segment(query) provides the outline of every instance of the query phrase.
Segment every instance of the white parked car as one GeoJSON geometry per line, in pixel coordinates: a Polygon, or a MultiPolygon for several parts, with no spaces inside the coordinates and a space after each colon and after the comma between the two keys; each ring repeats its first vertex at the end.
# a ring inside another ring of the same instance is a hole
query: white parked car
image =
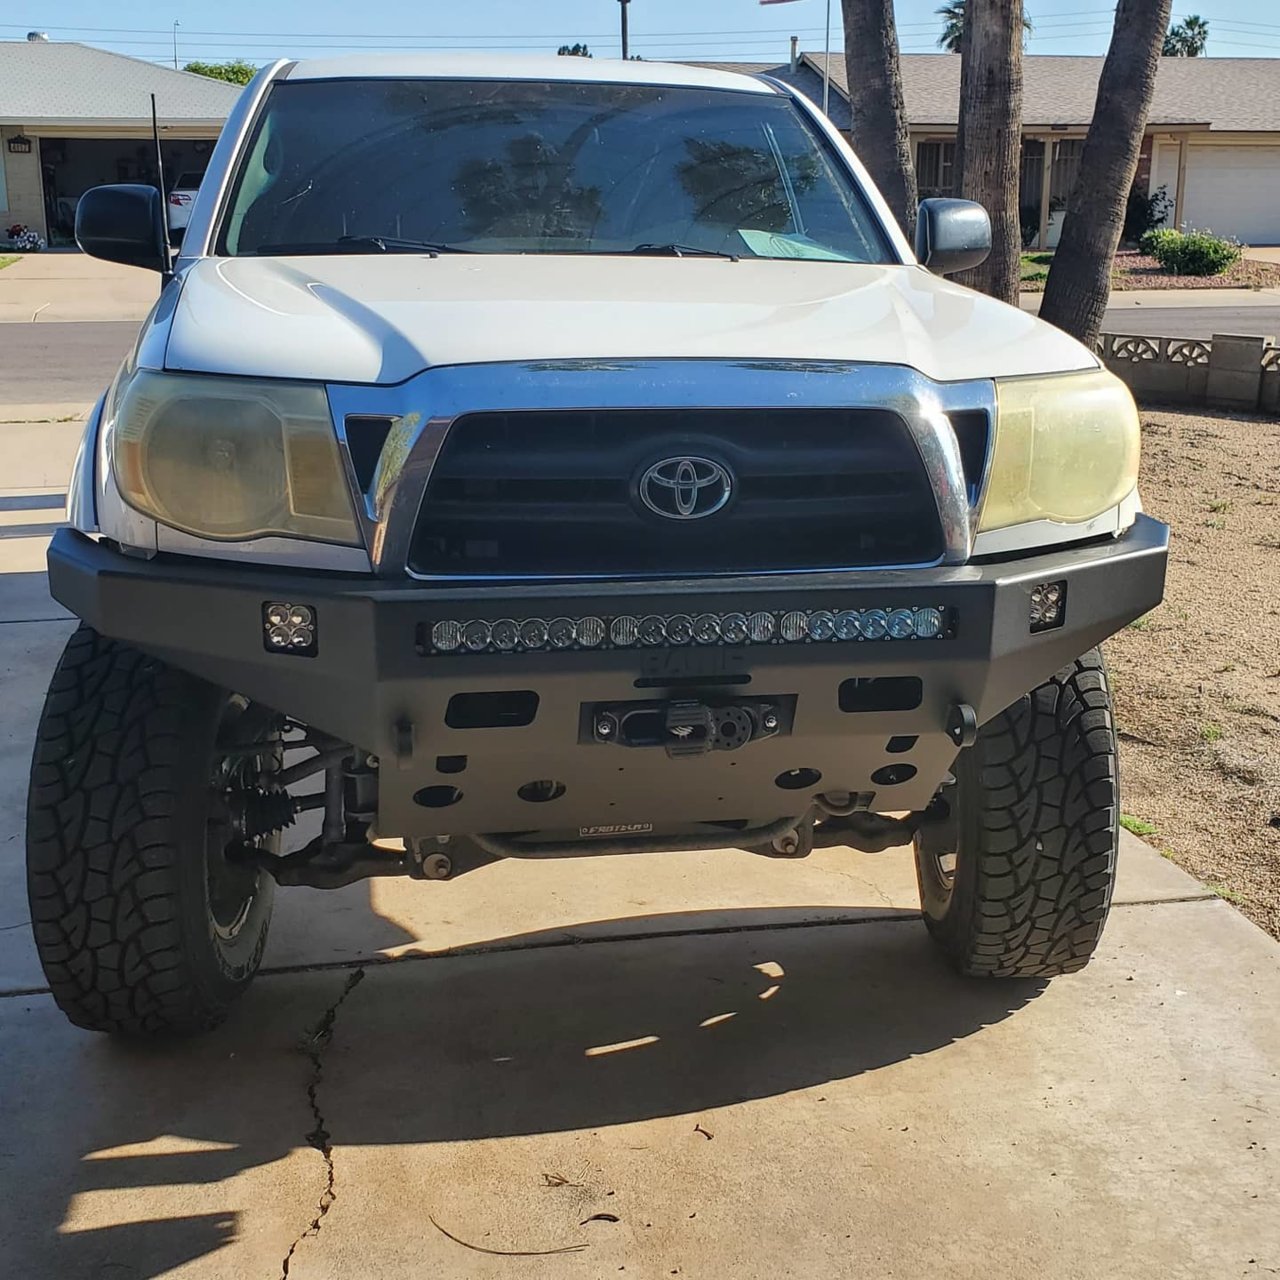
{"type": "MultiPolygon", "coordinates": [[[[734,847],[799,858],[817,843],[873,849],[913,842],[925,923],[956,967],[975,976],[1050,976],[1083,967],[1100,939],[1115,876],[1118,810],[1114,721],[1099,642],[1161,600],[1168,530],[1139,510],[1137,417],[1131,396],[1088,349],[1034,317],[946,281],[989,251],[987,214],[964,201],[924,201],[914,253],[844,139],[803,96],[771,79],[645,62],[392,55],[275,64],[248,85],[218,142],[160,301],[89,423],[49,562],[52,593],[83,620],[53,677],[34,755],[28,825],[29,884],[36,939],[54,997],[79,1026],[126,1032],[199,1029],[217,1022],[259,967],[276,884],[333,887],[378,874],[444,880],[498,859],[734,847]],[[315,839],[281,852],[301,812],[323,816],[315,839]]],[[[161,203],[152,187],[95,188],[80,201],[76,238],[88,253],[163,270],[161,203]]]]}
{"type": "Polygon", "coordinates": [[[188,225],[193,204],[204,176],[201,172],[185,171],[179,174],[168,195],[168,225],[171,232],[184,231],[188,225]]]}

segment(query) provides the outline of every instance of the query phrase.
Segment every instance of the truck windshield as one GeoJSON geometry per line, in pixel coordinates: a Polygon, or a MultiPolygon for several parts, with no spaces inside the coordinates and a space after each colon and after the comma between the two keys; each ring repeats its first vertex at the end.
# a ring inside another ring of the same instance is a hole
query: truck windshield
{"type": "Polygon", "coordinates": [[[217,250],[230,255],[383,252],[726,254],[730,256],[880,263],[897,261],[881,228],[847,169],[795,105],[782,96],[739,91],[597,83],[372,78],[283,82],[273,88],[238,169],[217,250]]]}

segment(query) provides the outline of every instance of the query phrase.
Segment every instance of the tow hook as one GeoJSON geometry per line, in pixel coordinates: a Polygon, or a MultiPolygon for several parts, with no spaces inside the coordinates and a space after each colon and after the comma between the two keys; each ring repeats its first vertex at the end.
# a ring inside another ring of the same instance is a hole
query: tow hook
{"type": "Polygon", "coordinates": [[[633,748],[662,747],[670,758],[698,756],[714,751],[734,751],[752,742],[789,732],[791,709],[783,699],[738,699],[709,703],[688,699],[599,705],[588,709],[589,741],[633,748]]]}

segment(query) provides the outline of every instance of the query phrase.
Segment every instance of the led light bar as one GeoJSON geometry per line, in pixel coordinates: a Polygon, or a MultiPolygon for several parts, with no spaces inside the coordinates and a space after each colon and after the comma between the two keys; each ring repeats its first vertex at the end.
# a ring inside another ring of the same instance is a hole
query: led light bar
{"type": "Polygon", "coordinates": [[[441,620],[430,627],[429,650],[438,654],[653,648],[658,647],[748,645],[945,639],[952,630],[951,610],[927,606],[906,608],[827,610],[745,613],[598,616],[457,621],[441,620]]]}
{"type": "Polygon", "coordinates": [[[302,656],[313,656],[317,650],[317,631],[315,610],[307,605],[267,601],[262,608],[264,647],[270,652],[279,652],[302,656]]]}

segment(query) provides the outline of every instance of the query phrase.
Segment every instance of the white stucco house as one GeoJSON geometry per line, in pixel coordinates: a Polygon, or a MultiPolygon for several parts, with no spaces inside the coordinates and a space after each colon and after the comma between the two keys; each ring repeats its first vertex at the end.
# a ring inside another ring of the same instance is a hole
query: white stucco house
{"type": "Polygon", "coordinates": [[[0,41],[0,245],[6,228],[15,223],[32,228],[53,244],[71,242],[76,202],[85,190],[100,183],[157,180],[151,124],[151,93],[156,97],[166,175],[171,183],[179,173],[199,173],[239,92],[238,86],[80,44],[31,38],[21,41],[0,41]]]}

